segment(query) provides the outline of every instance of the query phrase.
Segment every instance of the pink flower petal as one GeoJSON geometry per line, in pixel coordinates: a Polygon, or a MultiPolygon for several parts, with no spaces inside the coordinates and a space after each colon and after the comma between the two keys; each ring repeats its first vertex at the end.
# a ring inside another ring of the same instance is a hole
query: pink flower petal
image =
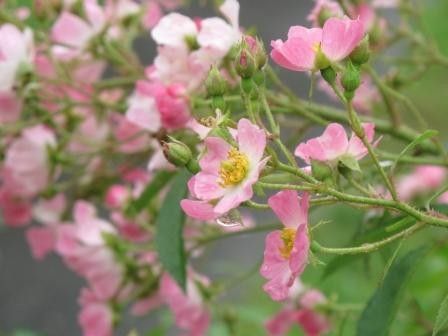
{"type": "Polygon", "coordinates": [[[304,193],[303,195],[302,204],[299,203],[299,198],[296,191],[289,190],[285,190],[279,192],[268,199],[268,203],[271,208],[279,218],[282,223],[287,227],[296,228],[301,225],[306,224],[308,220],[308,194],[304,193]]]}
{"type": "Polygon", "coordinates": [[[335,62],[341,61],[349,55],[357,46],[364,36],[364,26],[360,20],[351,20],[347,18],[342,19],[336,18],[330,18],[325,23],[323,28],[321,48],[323,52],[330,61],[335,62]]]}

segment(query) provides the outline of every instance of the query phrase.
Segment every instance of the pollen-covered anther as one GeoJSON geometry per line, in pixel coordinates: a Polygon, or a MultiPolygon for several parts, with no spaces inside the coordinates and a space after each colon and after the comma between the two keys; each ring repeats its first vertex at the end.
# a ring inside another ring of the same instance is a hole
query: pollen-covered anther
{"type": "Polygon", "coordinates": [[[280,249],[280,253],[283,258],[288,259],[289,259],[293,247],[296,234],[296,229],[294,228],[284,228],[281,232],[281,238],[283,242],[283,245],[280,249]]]}
{"type": "Polygon", "coordinates": [[[227,160],[222,161],[219,172],[220,180],[220,185],[224,187],[235,185],[241,182],[247,175],[249,168],[249,162],[247,156],[236,149],[234,148],[229,150],[227,160]]]}

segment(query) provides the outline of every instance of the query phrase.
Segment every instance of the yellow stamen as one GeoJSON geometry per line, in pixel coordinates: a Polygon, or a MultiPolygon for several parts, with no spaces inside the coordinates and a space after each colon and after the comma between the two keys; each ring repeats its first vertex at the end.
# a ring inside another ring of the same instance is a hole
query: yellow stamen
{"type": "Polygon", "coordinates": [[[296,229],[292,228],[284,228],[281,232],[281,238],[283,242],[284,246],[280,248],[280,253],[283,258],[288,259],[289,259],[291,252],[293,248],[296,232],[296,229]]]}
{"type": "Polygon", "coordinates": [[[225,187],[238,184],[246,177],[249,169],[249,162],[246,155],[234,148],[229,150],[227,160],[221,162],[219,173],[220,177],[220,186],[225,187]]]}

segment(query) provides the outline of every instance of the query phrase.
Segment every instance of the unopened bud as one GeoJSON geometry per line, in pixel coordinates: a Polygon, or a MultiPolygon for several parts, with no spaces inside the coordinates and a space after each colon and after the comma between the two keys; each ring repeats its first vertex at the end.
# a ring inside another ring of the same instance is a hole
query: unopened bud
{"type": "Polygon", "coordinates": [[[333,12],[328,8],[324,6],[320,11],[317,18],[318,23],[320,27],[323,27],[326,21],[330,18],[335,16],[333,12]]]}
{"type": "Polygon", "coordinates": [[[332,86],[333,85],[334,85],[337,75],[334,69],[330,66],[320,71],[322,76],[324,80],[332,86]]]}
{"type": "Polygon", "coordinates": [[[353,51],[350,55],[350,59],[353,63],[357,65],[361,65],[368,62],[368,61],[370,57],[370,45],[368,36],[366,36],[353,51]]]}
{"type": "Polygon", "coordinates": [[[331,167],[326,164],[322,162],[313,160],[311,163],[312,173],[313,177],[320,181],[327,181],[327,180],[332,178],[333,172],[331,167]]]}
{"type": "Polygon", "coordinates": [[[341,83],[346,92],[355,92],[358,87],[359,87],[360,83],[360,75],[359,70],[353,63],[349,61],[345,70],[343,73],[341,80],[341,83]]]}
{"type": "Polygon", "coordinates": [[[211,97],[223,96],[227,91],[228,86],[226,81],[221,74],[218,68],[214,66],[210,69],[210,70],[207,78],[205,82],[205,85],[208,96],[211,97]]]}
{"type": "Polygon", "coordinates": [[[248,44],[243,40],[240,45],[240,49],[237,55],[235,67],[236,71],[241,78],[250,78],[254,75],[256,68],[256,61],[254,57],[250,51],[248,44]]]}
{"type": "Polygon", "coordinates": [[[170,142],[164,143],[163,147],[163,151],[166,158],[169,162],[176,166],[181,167],[186,166],[192,158],[192,153],[189,147],[183,143],[174,139],[170,142]]]}

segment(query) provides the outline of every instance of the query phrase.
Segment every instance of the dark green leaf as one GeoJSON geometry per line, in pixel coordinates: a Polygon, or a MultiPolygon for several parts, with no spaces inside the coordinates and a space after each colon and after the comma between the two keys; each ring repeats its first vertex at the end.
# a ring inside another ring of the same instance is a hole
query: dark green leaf
{"type": "Polygon", "coordinates": [[[168,182],[174,176],[174,172],[166,171],[161,171],[156,173],[150,184],[147,185],[145,189],[142,193],[137,199],[130,203],[125,213],[130,216],[136,215],[142,211],[151,201],[168,182]]]}
{"type": "Polygon", "coordinates": [[[448,294],[442,302],[437,315],[433,331],[432,336],[436,336],[440,331],[448,327],[448,294]]]}
{"type": "Polygon", "coordinates": [[[156,234],[155,238],[157,251],[161,262],[164,267],[182,288],[185,289],[186,275],[186,261],[183,238],[183,227],[185,216],[180,206],[180,201],[186,197],[187,191],[187,181],[190,174],[185,170],[180,172],[175,178],[168,193],[165,198],[156,221],[156,234]]]}
{"type": "Polygon", "coordinates": [[[410,252],[406,255],[392,264],[384,280],[379,286],[369,301],[358,322],[357,331],[357,336],[383,336],[388,335],[389,328],[396,315],[404,287],[409,279],[412,272],[420,259],[428,249],[420,248],[410,252]]]}

